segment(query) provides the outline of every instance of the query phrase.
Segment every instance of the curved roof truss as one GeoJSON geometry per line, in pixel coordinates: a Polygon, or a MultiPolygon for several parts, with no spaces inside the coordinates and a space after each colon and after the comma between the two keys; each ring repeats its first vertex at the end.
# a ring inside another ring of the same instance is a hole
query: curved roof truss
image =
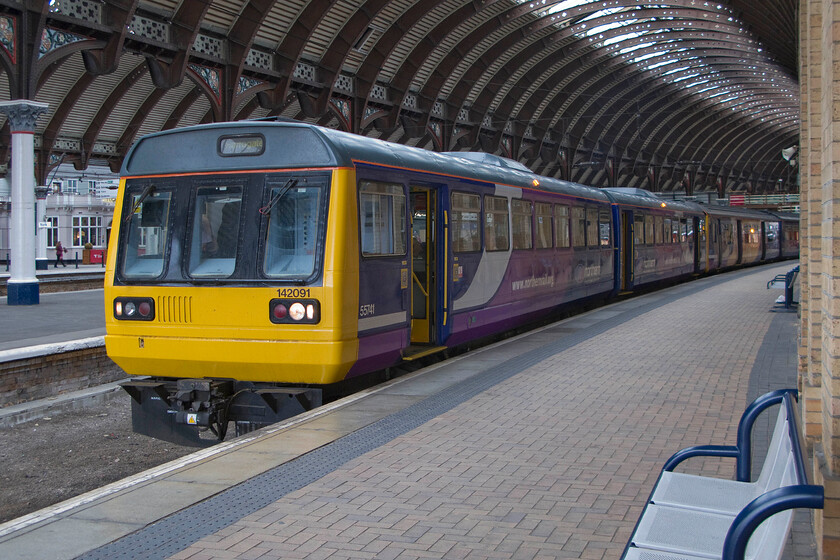
{"type": "MultiPolygon", "coordinates": [[[[428,0],[127,0],[53,0],[41,3],[4,0],[0,6],[0,68],[5,89],[0,99],[26,98],[49,103],[49,111],[36,122],[37,178],[42,182],[59,162],[71,162],[80,169],[105,163],[117,170],[126,151],[141,134],[197,123],[281,115],[436,150],[483,150],[519,160],[538,172],[600,186],[627,186],[692,192],[735,190],[798,190],[789,165],[781,157],[781,149],[798,143],[799,93],[796,64],[796,0],[727,1],[675,0],[653,3],[620,0],[428,0]]],[[[9,158],[9,129],[1,118],[0,151],[9,158]]]]}

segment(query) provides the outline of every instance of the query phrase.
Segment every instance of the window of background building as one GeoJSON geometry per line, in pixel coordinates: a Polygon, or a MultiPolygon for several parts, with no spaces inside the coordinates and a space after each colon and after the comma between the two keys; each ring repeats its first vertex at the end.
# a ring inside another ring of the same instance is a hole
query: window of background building
{"type": "Polygon", "coordinates": [[[73,216],[73,234],[72,241],[74,247],[83,247],[88,242],[95,246],[100,245],[102,218],[99,216],[73,216]]]}
{"type": "Polygon", "coordinates": [[[58,216],[48,216],[45,221],[51,225],[46,229],[47,239],[47,246],[51,248],[55,247],[59,239],[58,234],[58,216]]]}

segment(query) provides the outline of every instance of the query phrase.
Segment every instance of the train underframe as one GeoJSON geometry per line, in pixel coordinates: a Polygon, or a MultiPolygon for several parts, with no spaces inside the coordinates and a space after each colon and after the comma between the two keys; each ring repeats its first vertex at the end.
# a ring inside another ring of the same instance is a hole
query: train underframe
{"type": "Polygon", "coordinates": [[[132,424],[135,432],[181,445],[197,447],[208,447],[224,439],[230,422],[234,423],[236,435],[238,436],[286,419],[320,406],[323,398],[321,389],[308,387],[292,387],[217,378],[184,379],[164,378],[150,378],[130,381],[121,384],[132,398],[132,424]]]}

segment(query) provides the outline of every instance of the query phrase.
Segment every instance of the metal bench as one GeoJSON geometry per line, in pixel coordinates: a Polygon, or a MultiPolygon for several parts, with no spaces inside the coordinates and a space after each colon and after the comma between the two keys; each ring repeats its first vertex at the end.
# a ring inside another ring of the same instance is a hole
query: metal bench
{"type": "Polygon", "coordinates": [[[767,282],[767,289],[774,288],[781,288],[785,290],[784,295],[779,297],[776,302],[779,305],[784,304],[784,309],[790,309],[794,305],[798,303],[793,300],[794,283],[799,273],[799,266],[796,266],[787,273],[777,275],[771,280],[767,282]]]}
{"type": "Polygon", "coordinates": [[[701,558],[731,560],[781,558],[790,528],[794,508],[823,509],[824,487],[810,484],[805,464],[799,420],[796,408],[797,391],[787,389],[768,393],[753,401],[740,418],[736,446],[703,445],[683,449],[672,456],[665,465],[622,556],[623,560],[693,560],[701,558]],[[757,481],[751,482],[751,436],[754,423],[761,413],[776,404],[780,405],[770,445],[757,481]],[[690,457],[727,457],[736,459],[736,481],[674,472],[678,465],[690,457]]]}

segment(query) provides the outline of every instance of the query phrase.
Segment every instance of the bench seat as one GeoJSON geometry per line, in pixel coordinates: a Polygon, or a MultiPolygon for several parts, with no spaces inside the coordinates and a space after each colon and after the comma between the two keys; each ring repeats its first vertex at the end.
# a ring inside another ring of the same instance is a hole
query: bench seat
{"type": "Polygon", "coordinates": [[[745,411],[739,423],[737,446],[697,446],[679,451],[667,461],[624,551],[623,560],[780,560],[790,531],[794,508],[823,508],[824,488],[809,483],[795,402],[798,393],[794,390],[779,390],[759,397],[745,411]],[[751,432],[757,416],[775,404],[781,405],[768,452],[758,480],[750,483],[751,449],[751,432]],[[732,457],[737,459],[737,481],[672,472],[678,465],[690,457],[732,457]]]}
{"type": "Polygon", "coordinates": [[[755,482],[746,482],[667,471],[662,472],[650,500],[653,504],[692,509],[734,516],[749,503],[762,494],[769,488],[778,487],[784,472],[785,462],[791,451],[791,441],[786,435],[788,428],[786,407],[780,406],[772,437],[761,473],[755,482]]]}

